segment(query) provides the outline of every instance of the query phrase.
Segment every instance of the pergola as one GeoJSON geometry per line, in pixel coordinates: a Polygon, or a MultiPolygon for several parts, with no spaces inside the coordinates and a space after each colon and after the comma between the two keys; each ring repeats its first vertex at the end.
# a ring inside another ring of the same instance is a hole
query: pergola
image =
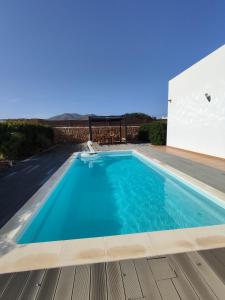
{"type": "MultiPolygon", "coordinates": [[[[124,116],[89,116],[89,133],[90,139],[92,142],[93,136],[92,126],[95,125],[107,127],[114,126],[119,126],[119,141],[122,142],[122,126],[126,127],[125,128],[125,142],[127,139],[127,129],[126,120],[124,116]]],[[[108,138],[111,138],[111,143],[113,143],[113,137],[112,139],[111,136],[108,138]]]]}

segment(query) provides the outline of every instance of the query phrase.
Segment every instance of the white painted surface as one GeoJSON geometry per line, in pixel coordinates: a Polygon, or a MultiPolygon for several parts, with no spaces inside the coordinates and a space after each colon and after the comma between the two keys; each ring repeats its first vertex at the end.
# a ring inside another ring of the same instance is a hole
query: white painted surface
{"type": "Polygon", "coordinates": [[[170,81],[169,82],[169,92],[168,99],[173,101],[168,101],[168,121],[167,144],[169,146],[175,147],[218,157],[225,158],[225,45],[224,45],[170,81]],[[209,103],[205,96],[205,92],[211,96],[211,100],[209,103]]]}

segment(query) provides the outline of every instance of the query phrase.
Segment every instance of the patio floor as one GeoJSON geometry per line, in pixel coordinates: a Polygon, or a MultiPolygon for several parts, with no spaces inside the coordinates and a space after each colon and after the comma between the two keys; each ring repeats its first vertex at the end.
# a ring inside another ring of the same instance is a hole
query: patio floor
{"type": "MultiPolygon", "coordinates": [[[[217,249],[171,255],[160,257],[88,265],[67,267],[62,268],[24,272],[0,275],[0,299],[25,299],[29,300],[36,299],[57,299],[64,300],[71,299],[80,300],[93,299],[100,300],[113,299],[118,300],[122,299],[139,300],[155,299],[168,300],[185,299],[187,300],[198,299],[206,300],[211,299],[225,299],[225,248],[217,249]]],[[[170,153],[164,148],[160,148],[152,147],[146,144],[134,145],[105,146],[98,147],[98,150],[127,149],[135,148],[144,154],[147,154],[160,160],[177,169],[206,183],[225,193],[225,173],[223,169],[223,159],[218,166],[199,160],[191,159],[185,155],[170,153]]],[[[16,185],[16,177],[20,175],[19,174],[7,175],[3,175],[8,182],[14,179],[16,185]]],[[[32,169],[33,178],[40,170],[32,169]]],[[[44,171],[43,178],[47,175],[47,170],[44,171]]],[[[42,160],[40,155],[39,160],[40,165],[42,160]]],[[[41,181],[41,177],[37,180],[41,181]]]]}
{"type": "Polygon", "coordinates": [[[107,263],[68,267],[0,275],[0,299],[5,300],[24,299],[31,300],[35,299],[46,300],[50,299],[59,300],[104,300],[108,299],[113,300],[174,300],[193,300],[224,299],[225,291],[225,252],[223,248],[218,250],[204,251],[196,253],[180,254],[148,259],[141,259],[107,263]]]}
{"type": "Polygon", "coordinates": [[[198,163],[204,164],[204,165],[215,168],[220,169],[223,171],[225,171],[225,159],[223,159],[206,155],[201,154],[184,150],[166,146],[150,146],[154,149],[157,150],[170,154],[182,157],[188,159],[189,159],[198,163]]]}

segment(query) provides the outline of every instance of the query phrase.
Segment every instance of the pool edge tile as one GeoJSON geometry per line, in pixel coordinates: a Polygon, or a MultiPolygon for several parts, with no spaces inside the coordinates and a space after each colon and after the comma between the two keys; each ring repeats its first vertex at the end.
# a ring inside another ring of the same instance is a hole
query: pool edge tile
{"type": "Polygon", "coordinates": [[[150,241],[147,233],[137,233],[139,234],[118,235],[116,236],[104,237],[107,254],[107,256],[110,261],[128,259],[133,259],[143,257],[148,257],[154,256],[156,255],[150,241]]]}
{"type": "Polygon", "coordinates": [[[185,230],[181,229],[177,229],[175,230],[170,230],[153,232],[149,232],[148,235],[155,253],[157,254],[155,255],[165,255],[169,254],[187,252],[196,250],[196,247],[191,238],[186,234],[185,230]]]}
{"type": "Polygon", "coordinates": [[[50,243],[38,243],[19,245],[12,245],[12,249],[7,249],[6,253],[1,254],[0,261],[0,273],[14,272],[31,270],[57,267],[60,262],[60,254],[62,242],[54,242],[50,243]]]}
{"type": "Polygon", "coordinates": [[[60,260],[62,264],[87,264],[107,261],[108,260],[106,252],[104,239],[103,237],[100,237],[96,238],[91,238],[75,240],[71,240],[63,241],[63,244],[61,250],[60,256],[60,260]]]}
{"type": "Polygon", "coordinates": [[[225,225],[215,225],[211,226],[190,228],[185,229],[186,233],[191,240],[192,240],[195,245],[196,251],[206,250],[208,249],[225,247],[225,225]]]}

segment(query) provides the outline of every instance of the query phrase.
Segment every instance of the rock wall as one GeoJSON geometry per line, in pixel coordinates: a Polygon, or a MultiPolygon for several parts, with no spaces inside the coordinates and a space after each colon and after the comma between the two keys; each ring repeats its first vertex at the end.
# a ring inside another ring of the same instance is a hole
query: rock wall
{"type": "MultiPolygon", "coordinates": [[[[55,143],[80,143],[87,142],[89,138],[89,127],[54,127],[55,143]]],[[[112,126],[108,127],[104,126],[105,127],[92,127],[92,132],[93,138],[92,138],[94,142],[103,143],[120,142],[120,126],[112,126]]],[[[137,139],[139,128],[141,126],[127,126],[127,141],[136,141],[137,139]]],[[[122,138],[125,139],[125,129],[126,128],[122,127],[122,138]]]]}

